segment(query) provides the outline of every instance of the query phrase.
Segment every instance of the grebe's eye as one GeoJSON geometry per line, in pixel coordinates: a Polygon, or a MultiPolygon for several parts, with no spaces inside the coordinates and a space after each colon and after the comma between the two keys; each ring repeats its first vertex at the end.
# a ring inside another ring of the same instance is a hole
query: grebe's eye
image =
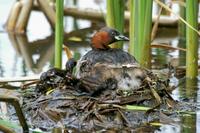
{"type": "Polygon", "coordinates": [[[111,32],[112,36],[115,36],[117,34],[114,32],[115,31],[111,32]]]}

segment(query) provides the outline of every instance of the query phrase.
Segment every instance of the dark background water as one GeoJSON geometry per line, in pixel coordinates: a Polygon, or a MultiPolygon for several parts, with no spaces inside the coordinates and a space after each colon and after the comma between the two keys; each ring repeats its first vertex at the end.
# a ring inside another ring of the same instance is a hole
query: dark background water
{"type": "MultiPolygon", "coordinates": [[[[10,9],[15,0],[0,0],[0,77],[7,77],[30,76],[37,75],[53,66],[54,58],[54,36],[48,23],[44,16],[41,12],[32,12],[29,22],[26,35],[18,35],[11,33],[6,32],[4,28],[10,9]]],[[[156,132],[168,132],[172,133],[183,132],[200,132],[200,114],[199,110],[200,106],[200,88],[198,79],[192,81],[184,79],[186,78],[179,79],[175,77],[171,77],[171,83],[175,84],[181,84],[172,92],[172,96],[177,100],[181,100],[187,98],[189,103],[193,103],[197,104],[197,110],[195,116],[183,116],[178,119],[179,123],[173,124],[166,124],[160,127],[161,131],[156,132]]],[[[76,31],[75,34],[76,38],[72,35],[70,40],[63,42],[68,45],[72,53],[76,55],[81,56],[89,50],[90,50],[89,43],[89,39],[91,35],[94,30],[85,30],[86,32],[79,31],[78,29],[82,29],[89,28],[92,26],[92,22],[85,20],[77,20],[78,30],[74,25],[74,19],[71,17],[65,17],[65,31],[68,32],[76,31]],[[80,35],[84,33],[84,38],[80,35]]],[[[180,65],[180,59],[185,59],[184,54],[177,50],[173,51],[162,49],[157,49],[153,48],[152,51],[154,67],[161,69],[166,68],[167,64],[171,63],[175,65],[180,65]]],[[[159,29],[158,35],[153,43],[166,43],[176,47],[180,44],[176,29],[167,28],[159,29]]],[[[99,6],[90,0],[85,0],[78,2],[78,6],[85,8],[105,9],[105,0],[99,6]]],[[[63,66],[68,59],[63,51],[63,66]]],[[[123,48],[127,49],[127,43],[123,48]]]]}

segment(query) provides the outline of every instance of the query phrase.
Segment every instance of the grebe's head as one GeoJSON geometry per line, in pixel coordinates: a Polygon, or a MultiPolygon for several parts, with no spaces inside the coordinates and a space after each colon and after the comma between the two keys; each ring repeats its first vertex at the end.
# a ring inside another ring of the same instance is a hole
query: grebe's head
{"type": "Polygon", "coordinates": [[[73,69],[76,65],[77,63],[75,59],[74,58],[71,58],[66,62],[65,66],[65,70],[66,68],[67,73],[72,74],[73,70],[73,69]]]}
{"type": "Polygon", "coordinates": [[[99,49],[109,49],[109,46],[108,45],[118,41],[129,41],[129,39],[125,36],[121,34],[116,30],[108,27],[105,27],[101,29],[97,32],[96,32],[92,38],[91,44],[92,46],[92,48],[99,49]]]}

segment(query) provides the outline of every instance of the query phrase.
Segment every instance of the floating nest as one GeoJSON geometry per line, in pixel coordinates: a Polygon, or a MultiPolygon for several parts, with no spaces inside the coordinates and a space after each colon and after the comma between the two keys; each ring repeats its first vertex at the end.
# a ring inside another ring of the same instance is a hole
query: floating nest
{"type": "MultiPolygon", "coordinates": [[[[26,89],[24,93],[24,100],[23,109],[26,113],[26,117],[33,128],[39,128],[44,131],[48,131],[55,127],[61,127],[66,130],[87,132],[92,131],[102,131],[108,130],[115,131],[119,130],[134,131],[153,132],[157,129],[150,122],[160,121],[160,117],[161,113],[158,108],[165,110],[176,107],[176,103],[169,94],[174,87],[169,86],[169,78],[162,79],[152,72],[147,70],[148,72],[147,76],[142,83],[141,87],[137,91],[127,92],[123,92],[118,90],[113,87],[113,81],[107,81],[110,87],[102,90],[97,95],[92,95],[85,91],[85,87],[88,87],[82,79],[77,79],[71,74],[59,69],[51,69],[45,73],[34,89],[26,89]]],[[[165,115],[165,111],[162,111],[162,115],[165,115]]],[[[168,110],[167,114],[169,114],[168,110]]]]}

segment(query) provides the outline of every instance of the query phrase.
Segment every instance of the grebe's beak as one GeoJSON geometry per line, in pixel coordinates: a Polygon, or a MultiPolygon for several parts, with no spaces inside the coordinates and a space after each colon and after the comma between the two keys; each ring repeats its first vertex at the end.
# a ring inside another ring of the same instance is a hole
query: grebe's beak
{"type": "Polygon", "coordinates": [[[125,36],[120,34],[121,35],[116,35],[114,38],[118,41],[129,41],[129,38],[125,36]]]}

